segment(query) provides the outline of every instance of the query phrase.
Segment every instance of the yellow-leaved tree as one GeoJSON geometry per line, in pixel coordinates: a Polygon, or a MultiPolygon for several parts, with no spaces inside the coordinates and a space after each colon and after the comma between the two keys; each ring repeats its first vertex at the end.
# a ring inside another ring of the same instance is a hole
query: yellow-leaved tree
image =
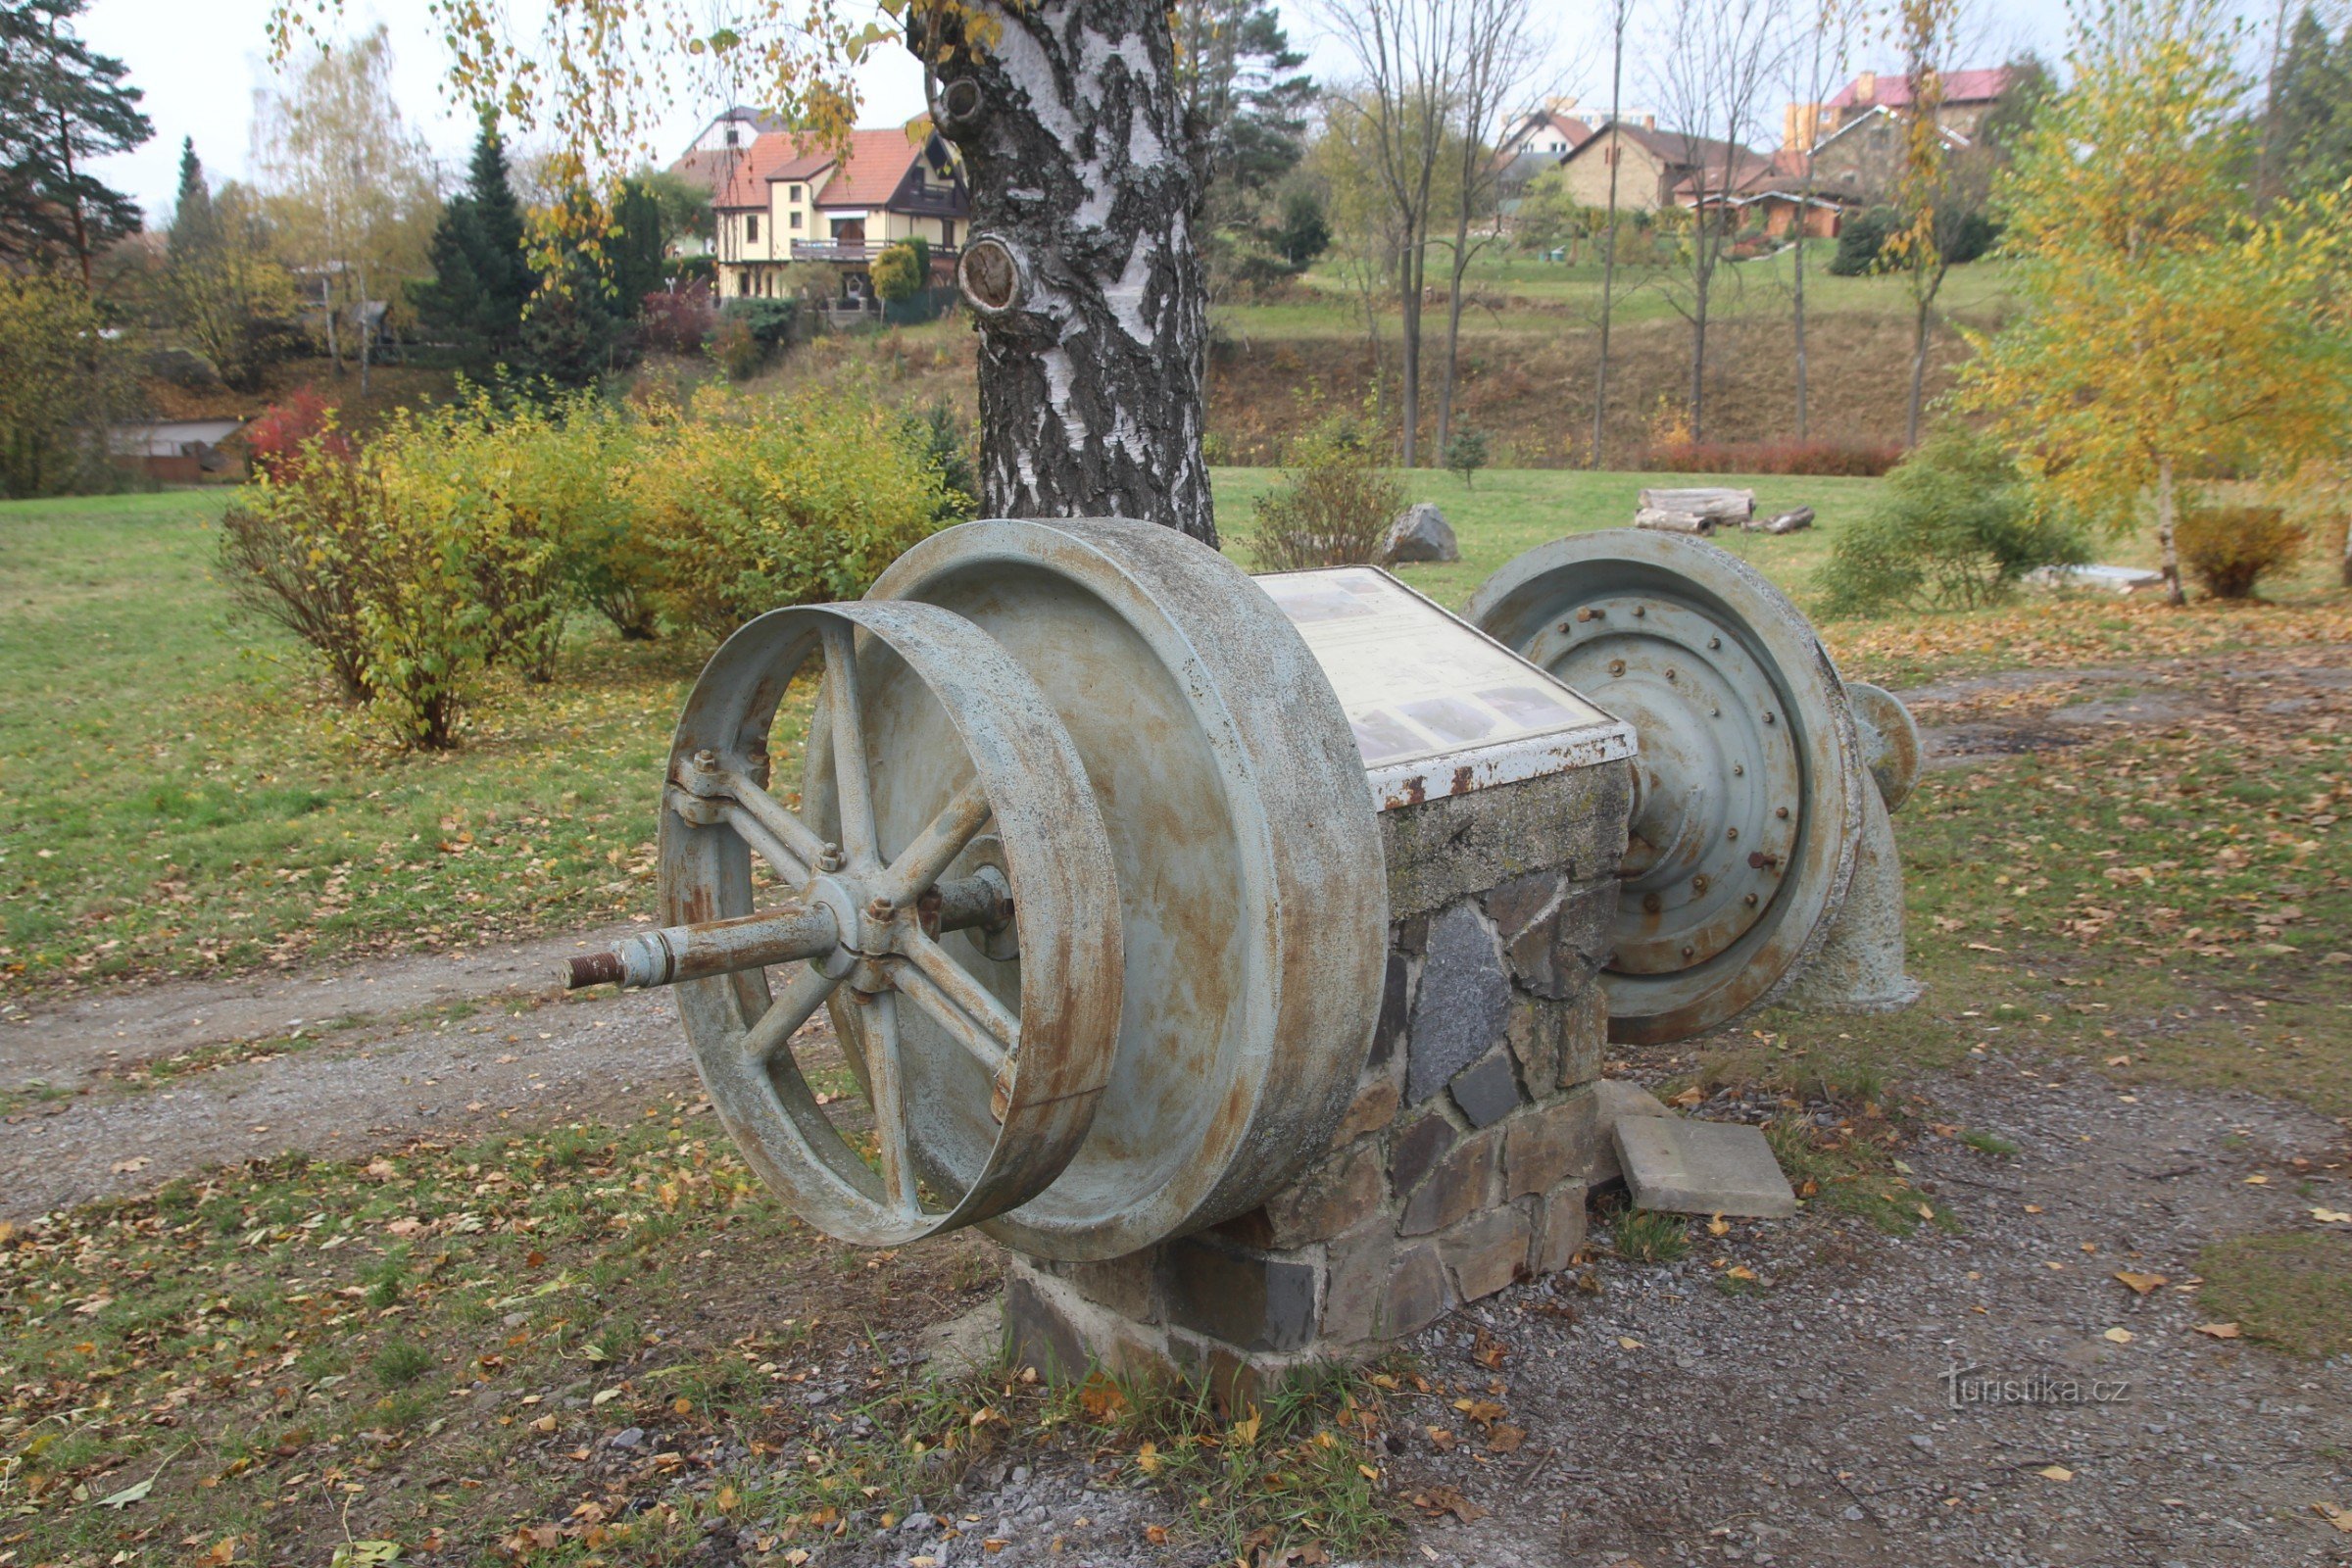
{"type": "Polygon", "coordinates": [[[2238,26],[2215,0],[2090,0],[2073,17],[2070,86],[2035,122],[2007,178],[2001,202],[2025,315],[1987,341],[1963,375],[1962,404],[1988,414],[2047,495],[2123,533],[2154,519],[2172,602],[2183,602],[2174,527],[2181,483],[2239,473],[2288,474],[2304,460],[2343,447],[2352,411],[2352,342],[2343,295],[2352,214],[2342,191],[2254,212],[2242,178],[2241,109],[2249,86],[2236,65],[2238,26]]]}

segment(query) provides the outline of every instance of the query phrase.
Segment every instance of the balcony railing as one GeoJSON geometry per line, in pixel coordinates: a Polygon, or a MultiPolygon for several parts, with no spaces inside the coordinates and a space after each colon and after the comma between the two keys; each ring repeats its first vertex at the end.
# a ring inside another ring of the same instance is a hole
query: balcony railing
{"type": "MultiPolygon", "coordinates": [[[[884,250],[904,241],[858,242],[820,241],[796,239],[791,242],[792,260],[848,263],[870,263],[884,250]]],[[[932,243],[928,249],[932,258],[953,261],[959,256],[959,247],[932,243]]]]}

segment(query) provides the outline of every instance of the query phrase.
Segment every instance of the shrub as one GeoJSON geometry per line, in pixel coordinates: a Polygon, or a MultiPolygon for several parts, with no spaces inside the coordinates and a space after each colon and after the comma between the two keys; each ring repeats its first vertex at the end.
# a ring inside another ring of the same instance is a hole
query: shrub
{"type": "Polygon", "coordinates": [[[327,448],[328,435],[314,432],[292,453],[280,449],[263,463],[257,451],[257,480],[222,514],[220,564],[232,601],[248,612],[276,623],[314,648],[345,702],[368,696],[367,650],[359,610],[362,577],[356,564],[366,558],[372,507],[369,482],[351,465],[348,453],[327,448]]]}
{"type": "Polygon", "coordinates": [[[717,323],[710,336],[709,347],[713,360],[730,380],[746,380],[790,347],[799,316],[798,299],[755,297],[728,299],[717,311],[717,323]]]}
{"type": "Polygon", "coordinates": [[[1784,440],[1759,442],[1674,442],[1645,453],[1642,467],[1652,471],[1707,473],[1750,473],[1820,476],[1883,476],[1903,459],[1901,446],[1784,440]]]}
{"type": "Polygon", "coordinates": [[[888,246],[875,256],[870,268],[872,286],[877,297],[887,303],[897,303],[911,300],[928,282],[919,270],[914,252],[908,245],[902,243],[888,246]]]}
{"type": "Polygon", "coordinates": [[[1882,498],[1859,521],[1838,533],[1820,578],[1827,613],[1867,613],[1903,606],[1974,608],[2003,597],[2025,573],[2042,565],[2079,564],[2087,558],[2082,535],[2070,522],[2038,511],[2017,465],[1996,441],[1962,427],[1948,426],[1935,433],[1889,473],[1882,498]]]}
{"type": "Polygon", "coordinates": [[[1902,225],[1900,215],[1891,207],[1876,207],[1848,218],[1841,224],[1836,253],[1827,269],[1834,274],[1843,276],[1863,276],[1878,268],[1888,236],[1902,225]]]}
{"type": "Polygon", "coordinates": [[[686,358],[702,353],[718,319],[710,285],[697,281],[677,288],[652,291],[643,297],[636,328],[641,345],[647,349],[686,358]]]}
{"type": "Polygon", "coordinates": [[[77,280],[35,274],[15,276],[0,269],[0,497],[17,498],[121,489],[133,478],[133,470],[113,461],[108,444],[108,423],[131,416],[138,404],[130,364],[121,344],[105,335],[105,322],[91,297],[77,280]]]}
{"type": "Polygon", "coordinates": [[[347,464],[356,450],[350,436],[337,426],[337,410],[313,387],[306,385],[279,403],[271,405],[246,426],[243,432],[250,467],[257,475],[278,473],[314,455],[347,464]]]}
{"type": "Polygon", "coordinates": [[[730,381],[742,382],[757,374],[766,364],[768,350],[754,334],[749,324],[740,318],[721,313],[706,344],[707,351],[720,370],[730,381]]]}
{"type": "Polygon", "coordinates": [[[924,460],[901,416],[871,402],[845,396],[808,395],[784,403],[753,405],[711,389],[697,397],[690,416],[645,436],[628,472],[629,501],[659,562],[662,602],[669,614],[713,635],[724,635],[753,616],[777,607],[859,597],[890,562],[953,514],[942,478],[924,460]]]}
{"type": "Polygon", "coordinates": [[[1378,463],[1369,441],[1351,419],[1328,419],[1292,444],[1288,475],[1255,504],[1250,551],[1260,570],[1281,570],[1372,562],[1388,526],[1404,505],[1404,490],[1396,475],[1378,463]]]}
{"type": "Polygon", "coordinates": [[[1461,478],[1466,488],[1471,487],[1474,473],[1489,463],[1489,446],[1487,438],[1483,433],[1465,427],[1456,430],[1448,440],[1444,455],[1446,468],[1461,478]]]}
{"type": "Polygon", "coordinates": [[[2211,598],[2236,600],[2250,598],[2261,579],[2293,564],[2305,541],[2304,529],[2288,521],[2282,510],[2276,507],[2199,503],[2182,507],[2176,524],[2176,540],[2181,564],[2211,598]]]}
{"type": "Polygon", "coordinates": [[[945,524],[977,516],[980,505],[979,484],[976,466],[976,444],[969,429],[951,405],[941,399],[906,416],[906,436],[920,462],[939,479],[943,492],[939,520],[945,524]]]}

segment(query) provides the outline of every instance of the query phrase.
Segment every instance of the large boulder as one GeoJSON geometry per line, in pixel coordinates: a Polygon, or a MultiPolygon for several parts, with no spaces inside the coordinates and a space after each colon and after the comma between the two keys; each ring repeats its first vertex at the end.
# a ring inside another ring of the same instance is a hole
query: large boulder
{"type": "Polygon", "coordinates": [[[1388,566],[1402,564],[1458,562],[1461,558],[1456,537],[1438,507],[1428,502],[1414,503],[1397,515],[1384,535],[1375,558],[1377,564],[1388,566]]]}

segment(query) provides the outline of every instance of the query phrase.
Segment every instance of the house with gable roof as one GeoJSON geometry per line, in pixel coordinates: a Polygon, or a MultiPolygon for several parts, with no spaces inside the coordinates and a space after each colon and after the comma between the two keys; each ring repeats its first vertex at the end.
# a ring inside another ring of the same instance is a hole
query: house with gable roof
{"type": "Polygon", "coordinates": [[[890,245],[918,237],[929,245],[935,279],[949,275],[970,222],[970,202],[959,164],[944,139],[932,131],[911,139],[901,127],[852,131],[847,147],[836,148],[809,134],[762,130],[715,166],[713,197],[717,287],[720,298],[777,297],[784,288],[783,270],[790,264],[821,263],[835,271],[838,299],[871,301],[870,262],[890,245]]]}

